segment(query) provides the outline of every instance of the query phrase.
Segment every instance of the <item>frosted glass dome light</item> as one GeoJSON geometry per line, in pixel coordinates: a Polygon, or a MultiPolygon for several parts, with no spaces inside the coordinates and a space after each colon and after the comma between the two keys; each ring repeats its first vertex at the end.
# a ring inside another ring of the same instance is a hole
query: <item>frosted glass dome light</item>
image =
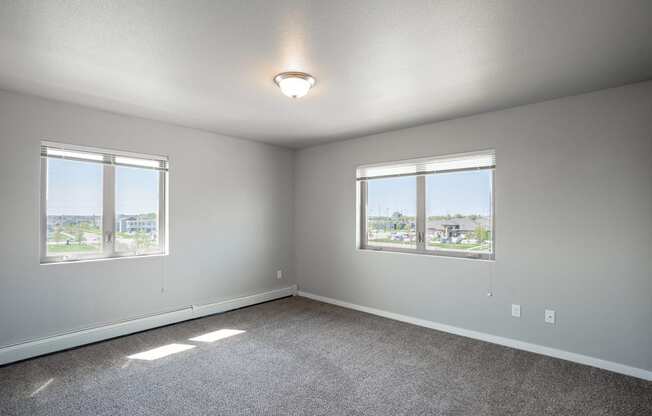
{"type": "Polygon", "coordinates": [[[313,85],[315,84],[315,78],[308,74],[301,72],[285,72],[279,74],[274,77],[274,81],[279,87],[284,95],[293,98],[299,98],[305,96],[313,85]]]}

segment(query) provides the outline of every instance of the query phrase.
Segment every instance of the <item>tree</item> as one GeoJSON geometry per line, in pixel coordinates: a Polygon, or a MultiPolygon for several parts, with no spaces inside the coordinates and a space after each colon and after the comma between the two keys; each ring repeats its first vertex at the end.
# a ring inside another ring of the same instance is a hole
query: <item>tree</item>
{"type": "Polygon", "coordinates": [[[137,249],[142,249],[147,248],[151,246],[151,239],[149,235],[144,232],[140,231],[138,231],[135,236],[135,238],[137,249]]]}
{"type": "Polygon", "coordinates": [[[54,241],[58,243],[62,241],[63,239],[62,231],[60,226],[57,226],[54,231],[53,237],[54,241]]]}
{"type": "Polygon", "coordinates": [[[75,231],[75,237],[79,245],[80,245],[83,243],[84,237],[84,232],[82,228],[80,227],[78,227],[75,231]]]}
{"type": "Polygon", "coordinates": [[[481,242],[489,240],[489,231],[482,226],[483,225],[478,225],[478,226],[475,230],[475,237],[481,242]]]}

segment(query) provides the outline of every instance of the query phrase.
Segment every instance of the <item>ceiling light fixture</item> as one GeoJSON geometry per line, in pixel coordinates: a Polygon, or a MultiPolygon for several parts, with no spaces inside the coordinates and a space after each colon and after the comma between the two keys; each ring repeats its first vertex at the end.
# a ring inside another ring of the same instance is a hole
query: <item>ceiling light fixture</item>
{"type": "Polygon", "coordinates": [[[285,72],[279,74],[274,77],[274,81],[279,87],[284,95],[293,98],[299,98],[307,94],[310,89],[316,82],[314,77],[306,73],[300,72],[285,72]]]}

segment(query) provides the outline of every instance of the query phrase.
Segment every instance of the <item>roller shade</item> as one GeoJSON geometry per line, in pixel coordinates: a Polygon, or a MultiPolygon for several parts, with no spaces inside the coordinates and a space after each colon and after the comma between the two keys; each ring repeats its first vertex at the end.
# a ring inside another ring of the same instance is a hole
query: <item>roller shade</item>
{"type": "Polygon", "coordinates": [[[84,147],[57,143],[44,140],[41,144],[41,157],[71,160],[120,166],[133,167],[163,171],[168,171],[169,167],[168,158],[163,156],[157,156],[96,148],[84,147]]]}
{"type": "Polygon", "coordinates": [[[490,169],[495,168],[495,150],[487,150],[485,151],[426,158],[414,159],[382,164],[366,165],[357,168],[357,180],[367,180],[383,178],[421,175],[471,170],[490,169]]]}

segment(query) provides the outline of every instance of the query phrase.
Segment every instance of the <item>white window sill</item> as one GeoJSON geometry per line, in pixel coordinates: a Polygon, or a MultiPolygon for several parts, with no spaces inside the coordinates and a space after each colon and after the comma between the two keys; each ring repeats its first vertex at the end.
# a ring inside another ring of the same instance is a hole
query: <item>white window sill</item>
{"type": "Polygon", "coordinates": [[[477,257],[469,256],[462,252],[438,251],[430,251],[426,252],[395,249],[367,247],[356,247],[356,251],[363,253],[382,253],[400,255],[421,256],[426,257],[473,261],[490,262],[495,262],[495,255],[492,254],[489,258],[485,257],[477,257]]]}
{"type": "Polygon", "coordinates": [[[150,254],[134,255],[114,256],[112,257],[94,258],[66,259],[67,260],[41,260],[40,265],[44,266],[57,265],[72,264],[85,263],[100,262],[117,260],[121,260],[140,259],[149,258],[164,257],[169,255],[169,253],[152,253],[150,254]]]}

